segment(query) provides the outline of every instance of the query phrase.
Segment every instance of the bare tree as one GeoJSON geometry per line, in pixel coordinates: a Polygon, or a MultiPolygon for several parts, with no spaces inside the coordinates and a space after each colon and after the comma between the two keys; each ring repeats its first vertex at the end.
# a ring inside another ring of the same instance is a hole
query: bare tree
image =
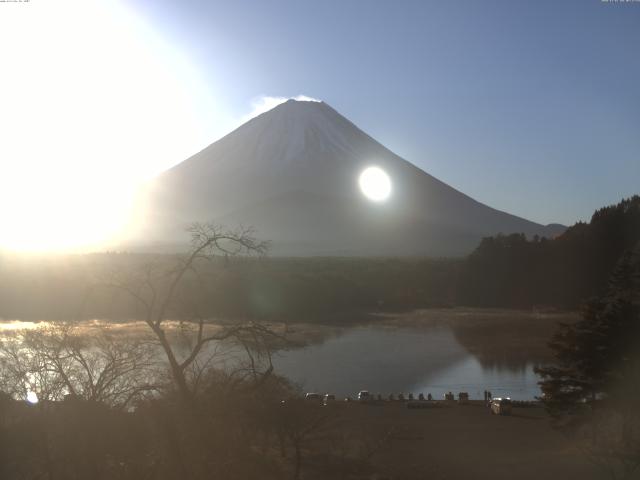
{"type": "Polygon", "coordinates": [[[51,401],[60,399],[66,394],[64,383],[53,367],[48,361],[45,353],[38,350],[34,350],[27,346],[26,337],[33,337],[34,333],[21,330],[5,333],[0,339],[0,389],[11,397],[17,399],[25,400],[35,393],[40,401],[51,401]]]}
{"type": "Polygon", "coordinates": [[[37,395],[39,401],[60,401],[68,395],[85,400],[100,402],[113,407],[126,409],[137,399],[149,392],[157,389],[157,363],[153,347],[143,339],[114,337],[107,328],[99,328],[88,333],[71,324],[51,324],[31,330],[22,330],[0,338],[0,388],[15,398],[26,399],[30,393],[37,395]]]}
{"type": "Polygon", "coordinates": [[[302,398],[291,398],[276,405],[270,417],[280,444],[281,457],[287,456],[287,446],[291,447],[293,455],[291,456],[292,476],[293,480],[298,480],[301,475],[305,444],[315,437],[326,428],[331,417],[319,404],[312,404],[302,398]]]}
{"type": "MultiPolygon", "coordinates": [[[[256,348],[257,343],[265,344],[268,338],[274,339],[278,336],[266,326],[253,322],[247,322],[221,327],[208,324],[194,299],[197,291],[206,297],[207,283],[201,272],[201,265],[220,255],[226,259],[240,255],[264,255],[268,244],[257,240],[251,228],[228,230],[211,223],[195,223],[188,230],[191,235],[191,249],[188,254],[174,258],[172,265],[160,262],[151,262],[134,272],[124,276],[118,271],[105,283],[109,287],[125,292],[141,307],[145,322],[157,340],[166,357],[173,382],[183,401],[193,399],[204,369],[210,366],[212,357],[211,352],[206,352],[208,346],[227,340],[234,340],[244,347],[250,358],[255,360],[248,346],[268,360],[270,366],[261,373],[262,377],[272,372],[269,354],[264,357],[266,351],[263,347],[256,348]],[[180,348],[169,338],[170,332],[168,326],[171,314],[180,316],[180,334],[182,341],[180,348]]],[[[252,373],[258,377],[258,370],[254,362],[252,373]]]]}

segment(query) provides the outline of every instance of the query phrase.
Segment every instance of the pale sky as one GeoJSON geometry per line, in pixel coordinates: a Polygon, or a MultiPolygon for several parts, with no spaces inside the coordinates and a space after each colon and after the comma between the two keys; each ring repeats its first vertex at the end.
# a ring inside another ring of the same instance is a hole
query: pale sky
{"type": "Polygon", "coordinates": [[[541,223],[587,221],[594,209],[640,192],[640,2],[552,1],[323,1],[32,0],[27,3],[0,2],[0,176],[0,246],[18,249],[43,249],[98,245],[117,235],[126,223],[135,188],[143,181],[210,144],[251,116],[289,97],[307,96],[324,100],[387,147],[443,181],[486,204],[541,223]]]}

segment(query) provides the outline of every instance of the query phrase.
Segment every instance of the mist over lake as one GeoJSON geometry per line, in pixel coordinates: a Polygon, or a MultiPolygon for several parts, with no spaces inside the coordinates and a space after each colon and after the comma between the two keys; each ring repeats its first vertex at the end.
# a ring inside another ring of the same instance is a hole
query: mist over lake
{"type": "MultiPolygon", "coordinates": [[[[305,392],[333,393],[339,397],[355,396],[359,390],[368,390],[386,398],[391,394],[432,394],[436,399],[448,392],[468,392],[472,398],[483,398],[483,390],[490,390],[494,396],[504,396],[520,400],[532,400],[541,393],[532,367],[550,361],[546,345],[548,330],[558,322],[572,318],[572,314],[541,314],[530,311],[458,308],[454,309],[431,309],[412,312],[373,316],[371,322],[353,326],[339,326],[298,324],[280,325],[289,337],[295,340],[294,346],[278,349],[273,355],[274,372],[292,381],[305,392]]],[[[105,328],[117,335],[138,337],[146,334],[142,322],[117,323],[94,320],[80,323],[80,327],[89,337],[95,330],[105,328]]],[[[241,349],[223,342],[213,342],[208,353],[219,352],[218,366],[233,370],[236,360],[244,354],[241,349]]],[[[24,328],[34,328],[48,324],[12,321],[0,323],[0,331],[9,332],[24,328]]],[[[172,326],[173,341],[180,351],[180,322],[172,326]]],[[[216,324],[209,324],[208,328],[215,329],[216,324]]]]}

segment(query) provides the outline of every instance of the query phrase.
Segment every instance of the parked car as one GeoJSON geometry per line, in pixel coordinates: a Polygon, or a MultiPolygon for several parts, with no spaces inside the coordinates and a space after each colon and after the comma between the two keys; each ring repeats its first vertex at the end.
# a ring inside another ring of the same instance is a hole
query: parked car
{"type": "Polygon", "coordinates": [[[512,410],[512,403],[510,398],[493,398],[490,404],[491,413],[497,415],[510,415],[512,410]]]}
{"type": "Polygon", "coordinates": [[[373,398],[369,391],[365,390],[363,390],[358,393],[358,401],[361,402],[368,402],[372,400],[373,400],[373,398]]]}
{"type": "Polygon", "coordinates": [[[330,403],[335,401],[335,395],[333,394],[325,394],[323,400],[323,405],[327,405],[330,403]]]}

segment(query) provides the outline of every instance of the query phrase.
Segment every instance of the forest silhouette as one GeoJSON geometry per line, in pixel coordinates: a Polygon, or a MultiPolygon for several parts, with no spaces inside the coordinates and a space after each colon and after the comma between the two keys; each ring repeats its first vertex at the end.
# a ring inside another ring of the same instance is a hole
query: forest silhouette
{"type": "MultiPolygon", "coordinates": [[[[640,241],[640,196],[635,196],[595,212],[588,223],[578,223],[556,238],[527,238],[521,234],[500,235],[483,239],[478,247],[466,258],[409,258],[308,257],[288,258],[268,257],[255,258],[220,256],[201,267],[208,294],[198,299],[200,314],[212,318],[241,318],[338,323],[359,319],[374,311],[395,311],[426,307],[469,306],[487,307],[576,309],[589,297],[604,293],[608,276],[621,256],[640,241]]],[[[144,312],[127,296],[95,287],[107,281],[114,271],[134,271],[150,263],[172,263],[176,256],[128,253],[122,252],[22,260],[6,257],[0,266],[0,317],[8,319],[41,320],[80,319],[143,320],[144,312]]],[[[176,310],[173,317],[188,319],[187,313],[176,310]]]]}

